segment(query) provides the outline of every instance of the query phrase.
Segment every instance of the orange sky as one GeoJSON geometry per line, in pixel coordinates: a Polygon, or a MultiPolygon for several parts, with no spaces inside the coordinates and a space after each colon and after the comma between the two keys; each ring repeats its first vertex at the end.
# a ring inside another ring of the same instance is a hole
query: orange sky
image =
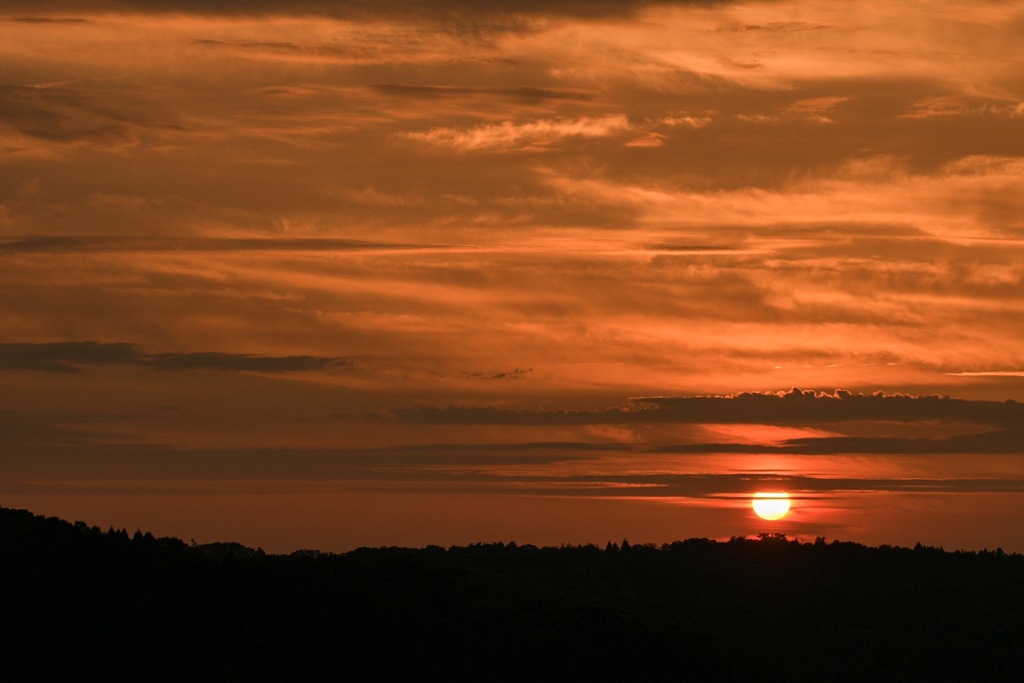
{"type": "Polygon", "coordinates": [[[767,530],[868,542],[1024,549],[1024,404],[1024,366],[1024,2],[538,2],[257,0],[6,0],[0,17],[0,505],[203,540],[233,539],[274,550],[509,540],[552,544],[738,535],[767,530]],[[790,490],[794,512],[769,528],[752,516],[746,497],[763,488],[790,490]]]}

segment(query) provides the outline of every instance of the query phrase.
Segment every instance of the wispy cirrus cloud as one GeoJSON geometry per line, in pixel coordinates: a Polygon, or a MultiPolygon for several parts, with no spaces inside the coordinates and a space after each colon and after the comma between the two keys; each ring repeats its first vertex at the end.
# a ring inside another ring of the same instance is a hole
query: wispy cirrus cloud
{"type": "Polygon", "coordinates": [[[398,137],[408,140],[426,143],[433,146],[448,148],[460,152],[491,151],[549,151],[562,141],[572,138],[603,138],[623,133],[632,129],[625,115],[607,115],[566,120],[556,119],[544,119],[528,122],[515,122],[507,121],[500,124],[487,124],[466,128],[449,127],[399,133],[398,137]]]}
{"type": "Polygon", "coordinates": [[[677,188],[660,183],[631,184],[594,177],[578,177],[550,172],[544,180],[565,195],[586,201],[632,208],[641,222],[681,223],[695,220],[706,223],[760,226],[782,223],[846,223],[912,225],[941,237],[962,238],[1004,235],[1020,229],[1010,207],[1019,208],[1016,191],[999,202],[991,201],[994,188],[1017,188],[1022,185],[1020,170],[1024,163],[1024,156],[979,155],[958,158],[929,173],[914,173],[904,161],[887,156],[870,159],[850,159],[829,176],[796,180],[785,186],[773,189],[750,187],[705,191],[677,188]],[[1004,220],[992,220],[998,211],[1004,220]]]}

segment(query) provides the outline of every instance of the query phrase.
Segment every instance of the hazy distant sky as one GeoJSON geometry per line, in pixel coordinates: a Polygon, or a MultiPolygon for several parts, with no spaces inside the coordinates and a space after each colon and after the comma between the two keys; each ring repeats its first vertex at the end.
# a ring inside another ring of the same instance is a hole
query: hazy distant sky
{"type": "Polygon", "coordinates": [[[232,539],[276,550],[508,540],[543,543],[667,540],[773,531],[871,542],[1024,549],[1024,2],[538,2],[261,0],[0,0],[0,505],[203,540],[232,539]],[[755,490],[788,490],[796,499],[790,518],[771,526],[752,517],[747,500],[755,490]]]}

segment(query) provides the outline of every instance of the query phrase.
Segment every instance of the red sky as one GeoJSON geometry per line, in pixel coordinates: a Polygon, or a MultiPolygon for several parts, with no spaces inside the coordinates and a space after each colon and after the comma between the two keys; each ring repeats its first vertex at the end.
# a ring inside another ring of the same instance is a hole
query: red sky
{"type": "Polygon", "coordinates": [[[1024,18],[1024,2],[434,2],[6,0],[0,17],[0,505],[206,541],[231,539],[273,550],[508,540],[539,543],[663,542],[693,536],[723,538],[766,530],[867,542],[1024,550],[1024,18]],[[756,490],[788,490],[794,512],[772,525],[753,518],[748,498],[756,490]]]}

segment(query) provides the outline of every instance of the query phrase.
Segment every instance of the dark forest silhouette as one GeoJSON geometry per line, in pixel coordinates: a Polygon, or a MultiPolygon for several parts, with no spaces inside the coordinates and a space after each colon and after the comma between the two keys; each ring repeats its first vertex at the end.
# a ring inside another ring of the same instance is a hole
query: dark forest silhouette
{"type": "Polygon", "coordinates": [[[365,548],[338,555],[309,550],[276,556],[233,543],[196,545],[139,532],[96,528],[0,507],[0,679],[9,680],[231,680],[261,678],[288,680],[387,680],[402,677],[487,680],[610,680],[869,679],[1017,680],[1024,666],[1024,556],[1000,551],[950,552],[935,548],[868,547],[847,541],[801,543],[771,534],[725,542],[692,539],[659,546],[623,543],[552,548],[496,543],[447,548],[365,548]]]}

